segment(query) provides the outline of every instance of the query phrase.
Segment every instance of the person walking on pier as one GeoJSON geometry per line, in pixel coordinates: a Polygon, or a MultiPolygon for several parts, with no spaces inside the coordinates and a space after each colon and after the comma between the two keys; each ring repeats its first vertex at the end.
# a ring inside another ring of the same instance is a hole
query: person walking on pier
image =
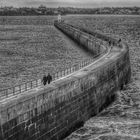
{"type": "Polygon", "coordinates": [[[47,81],[49,85],[52,80],[52,75],[51,77],[50,73],[48,73],[47,77],[47,81]]]}
{"type": "Polygon", "coordinates": [[[109,42],[109,46],[111,46],[111,41],[109,40],[108,44],[109,42]]]}
{"type": "Polygon", "coordinates": [[[118,41],[118,45],[121,49],[121,41],[122,43],[121,37],[118,41]]]}
{"type": "Polygon", "coordinates": [[[52,76],[50,74],[49,72],[47,76],[45,75],[44,75],[42,80],[44,87],[46,84],[50,84],[52,80],[52,76]]]}
{"type": "Polygon", "coordinates": [[[121,43],[121,39],[120,40],[119,38],[118,43],[121,43]]]}

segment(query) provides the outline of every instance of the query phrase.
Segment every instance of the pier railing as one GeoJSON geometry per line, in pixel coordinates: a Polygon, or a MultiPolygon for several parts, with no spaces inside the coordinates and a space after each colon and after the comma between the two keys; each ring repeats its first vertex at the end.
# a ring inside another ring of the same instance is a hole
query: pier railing
{"type": "MultiPolygon", "coordinates": [[[[42,81],[41,79],[35,79],[37,80],[29,81],[29,82],[14,86],[14,87],[9,88],[1,90],[0,91],[0,100],[2,100],[8,98],[12,96],[18,95],[25,92],[38,87],[41,87],[42,84],[43,86],[42,81]]],[[[87,66],[94,61],[93,57],[92,59],[85,60],[78,64],[76,64],[64,70],[56,72],[56,73],[51,74],[52,76],[53,81],[57,80],[58,79],[68,75],[76,71],[80,70],[80,69],[85,67],[86,66],[87,66]]],[[[94,55],[94,58],[97,58],[99,56],[104,55],[107,51],[108,50],[106,46],[108,44],[105,44],[101,43],[100,46],[101,44],[103,48],[103,45],[106,49],[102,52],[97,53],[99,54],[94,55]]]]}
{"type": "MultiPolygon", "coordinates": [[[[40,86],[43,85],[42,82],[42,80],[40,79],[36,79],[38,80],[29,81],[29,82],[14,86],[15,87],[8,88],[0,91],[0,100],[5,99],[12,96],[17,95],[30,90],[32,89],[40,86]]],[[[51,74],[52,76],[53,81],[57,80],[58,79],[68,75],[76,71],[77,71],[93,62],[95,60],[93,59],[89,59],[84,61],[83,60],[80,64],[76,64],[71,67],[61,71],[57,72],[53,74],[51,74]]]]}

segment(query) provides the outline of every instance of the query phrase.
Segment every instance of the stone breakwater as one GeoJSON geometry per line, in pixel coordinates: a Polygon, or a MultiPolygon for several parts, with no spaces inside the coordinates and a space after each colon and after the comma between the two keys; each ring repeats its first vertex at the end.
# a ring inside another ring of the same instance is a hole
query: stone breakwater
{"type": "Polygon", "coordinates": [[[91,118],[84,124],[85,125],[73,133],[68,137],[64,140],[83,140],[81,139],[88,140],[136,140],[140,140],[140,101],[139,92],[140,92],[138,83],[132,83],[127,85],[127,87],[125,87],[124,91],[121,91],[117,92],[117,97],[114,103],[110,105],[107,109],[105,109],[95,117],[91,118]]]}
{"type": "Polygon", "coordinates": [[[56,81],[46,87],[29,91],[28,90],[28,94],[24,94],[21,96],[17,96],[16,99],[1,101],[0,104],[0,139],[4,140],[61,140],[78,127],[82,125],[87,120],[92,116],[97,115],[113,98],[116,92],[129,82],[131,74],[130,64],[129,57],[129,50],[126,44],[122,42],[119,45],[117,40],[102,35],[97,38],[93,35],[83,32],[73,27],[62,22],[60,23],[55,22],[55,26],[60,29],[65,33],[75,40],[82,46],[93,53],[93,56],[101,56],[97,61],[92,63],[88,66],[74,73],[69,76],[56,81]],[[111,41],[111,46],[106,47],[108,41],[111,41]]]}

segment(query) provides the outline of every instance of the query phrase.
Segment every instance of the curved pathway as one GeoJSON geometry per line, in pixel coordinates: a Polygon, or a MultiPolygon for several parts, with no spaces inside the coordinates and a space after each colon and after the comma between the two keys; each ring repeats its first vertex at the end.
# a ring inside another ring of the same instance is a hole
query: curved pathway
{"type": "MultiPolygon", "coordinates": [[[[1,100],[0,101],[1,106],[4,106],[7,102],[7,101],[9,102],[13,100],[17,99],[21,97],[25,97],[25,96],[34,94],[34,95],[40,91],[44,90],[49,87],[53,86],[53,84],[54,84],[58,81],[69,77],[74,74],[76,74],[82,70],[83,70],[90,67],[91,65],[93,68],[93,64],[95,67],[97,63],[102,62],[110,55],[111,50],[112,49],[105,46],[101,46],[103,47],[107,47],[106,48],[107,51],[103,54],[102,54],[96,58],[94,58],[92,63],[86,66],[79,70],[67,75],[63,77],[53,81],[50,85],[44,86],[42,85],[38,87],[32,89],[25,92],[19,93],[21,94],[17,94],[7,97],[9,98],[5,98],[1,100]]],[[[71,41],[70,38],[68,42],[71,41]]],[[[66,38],[68,37],[66,36],[65,36],[66,38]]],[[[72,42],[74,43],[73,40],[72,42]]]]}
{"type": "MultiPolygon", "coordinates": [[[[89,71],[90,72],[96,70],[96,71],[104,67],[107,68],[113,63],[113,66],[117,67],[116,66],[116,64],[114,64],[120,58],[126,53],[128,53],[127,46],[121,43],[121,47],[123,48],[115,47],[113,47],[107,48],[107,50],[105,54],[100,55],[100,57],[95,60],[94,61],[94,62],[85,67],[84,67],[81,69],[72,73],[73,74],[68,75],[57,80],[52,82],[52,84],[46,86],[42,86],[23,93],[23,94],[12,96],[12,98],[9,98],[7,103],[7,100],[3,100],[0,102],[3,109],[5,109],[12,105],[15,105],[17,100],[20,101],[21,101],[20,99],[26,100],[27,99],[34,97],[35,100],[39,98],[41,96],[37,96],[45,92],[47,96],[47,92],[50,89],[55,89],[53,88],[59,86],[59,80],[61,84],[64,80],[67,81],[67,78],[81,75],[85,74],[89,71]]],[[[106,140],[114,138],[112,135],[116,130],[113,125],[109,125],[112,128],[106,128],[107,127],[109,123],[109,122],[106,123],[105,128],[103,127],[102,122],[96,117],[95,116],[95,121],[92,122],[88,121],[83,128],[81,128],[75,132],[69,137],[66,139],[78,140],[82,139],[91,140],[106,140]],[[102,136],[104,135],[105,137],[102,136]]],[[[92,78],[96,80],[96,75],[94,78],[94,76],[90,78],[92,78]]],[[[44,100],[45,98],[44,93],[42,97],[44,100]]],[[[124,137],[120,137],[120,135],[118,135],[119,139],[124,137]]],[[[50,91],[50,95],[52,96],[52,94],[50,91]]],[[[54,92],[57,94],[58,96],[58,92],[54,92]]],[[[125,133],[122,135],[125,136],[125,133]]],[[[117,120],[116,118],[113,120],[117,120]]],[[[115,136],[117,135],[115,132],[115,136]]],[[[103,121],[106,120],[105,118],[103,121]]],[[[124,59],[125,58],[121,59],[124,60],[124,59]]],[[[127,68],[125,67],[124,67],[125,69],[127,68]]],[[[110,85],[109,88],[111,88],[110,85]]],[[[22,105],[25,106],[25,104],[22,105]]],[[[128,137],[127,137],[128,139],[130,138],[128,137]]],[[[119,76],[121,75],[120,73],[119,76]]]]}

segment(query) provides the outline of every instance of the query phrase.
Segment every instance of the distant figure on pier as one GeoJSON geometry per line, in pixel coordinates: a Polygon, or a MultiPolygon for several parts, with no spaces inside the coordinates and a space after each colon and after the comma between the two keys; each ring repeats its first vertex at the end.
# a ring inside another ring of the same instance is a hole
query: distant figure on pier
{"type": "Polygon", "coordinates": [[[47,82],[47,77],[48,76],[44,75],[42,81],[43,85],[45,86],[47,82]]]}
{"type": "Polygon", "coordinates": [[[52,75],[51,77],[50,73],[48,73],[47,77],[47,81],[49,85],[52,80],[52,75]]]}
{"type": "Polygon", "coordinates": [[[121,39],[120,40],[119,38],[118,43],[121,43],[121,39]]]}
{"type": "Polygon", "coordinates": [[[42,80],[44,87],[46,84],[50,84],[52,80],[52,76],[50,74],[49,72],[47,76],[45,75],[44,75],[42,80]]]}
{"type": "Polygon", "coordinates": [[[123,40],[119,39],[118,41],[118,45],[121,49],[121,41],[123,40]]]}
{"type": "Polygon", "coordinates": [[[109,46],[111,46],[111,41],[109,39],[109,46]]]}
{"type": "Polygon", "coordinates": [[[115,46],[115,41],[114,42],[113,40],[112,45],[115,46]]]}

